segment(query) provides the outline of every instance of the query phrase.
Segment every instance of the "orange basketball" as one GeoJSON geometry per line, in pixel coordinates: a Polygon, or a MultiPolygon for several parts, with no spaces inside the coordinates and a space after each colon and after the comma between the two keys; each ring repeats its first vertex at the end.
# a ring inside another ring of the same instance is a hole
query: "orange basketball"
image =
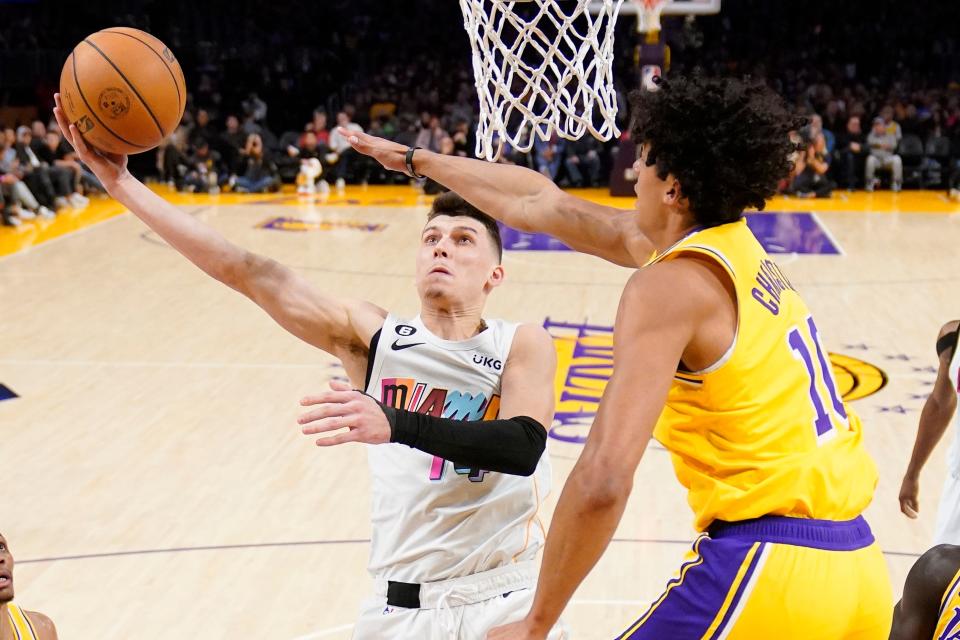
{"type": "Polygon", "coordinates": [[[75,124],[87,143],[104,151],[129,154],[140,153],[154,148],[175,129],[182,117],[186,102],[186,88],[183,73],[173,53],[160,40],[145,32],[127,27],[113,27],[93,33],[77,45],[67,59],[61,73],[60,84],[61,103],[69,121],[75,124]]]}

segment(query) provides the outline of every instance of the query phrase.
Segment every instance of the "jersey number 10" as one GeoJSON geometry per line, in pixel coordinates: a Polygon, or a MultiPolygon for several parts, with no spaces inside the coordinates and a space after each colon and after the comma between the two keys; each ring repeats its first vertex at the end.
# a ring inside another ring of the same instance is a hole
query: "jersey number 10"
{"type": "Polygon", "coordinates": [[[809,394],[815,415],[814,425],[818,442],[822,442],[829,436],[834,423],[829,411],[832,411],[842,424],[847,424],[847,415],[842,400],[839,396],[831,365],[825,355],[813,317],[809,315],[806,320],[810,335],[807,339],[796,326],[788,334],[788,343],[794,357],[801,361],[805,367],[809,378],[809,394]],[[815,351],[817,359],[815,364],[812,355],[815,351]],[[825,387],[827,395],[822,394],[825,387]],[[822,383],[818,385],[818,377],[822,383]]]}

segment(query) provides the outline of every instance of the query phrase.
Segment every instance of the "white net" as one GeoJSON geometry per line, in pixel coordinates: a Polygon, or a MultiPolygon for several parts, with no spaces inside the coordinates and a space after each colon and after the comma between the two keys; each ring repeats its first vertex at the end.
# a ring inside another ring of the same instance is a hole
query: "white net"
{"type": "Polygon", "coordinates": [[[587,10],[589,5],[598,6],[596,0],[498,0],[460,0],[466,28],[471,38],[473,65],[480,106],[476,150],[477,156],[492,161],[498,160],[506,144],[516,151],[528,152],[538,137],[546,143],[553,134],[569,140],[578,139],[588,132],[600,140],[608,140],[620,133],[616,125],[617,101],[612,75],[614,29],[622,0],[602,0],[602,8],[594,14],[587,10]]]}

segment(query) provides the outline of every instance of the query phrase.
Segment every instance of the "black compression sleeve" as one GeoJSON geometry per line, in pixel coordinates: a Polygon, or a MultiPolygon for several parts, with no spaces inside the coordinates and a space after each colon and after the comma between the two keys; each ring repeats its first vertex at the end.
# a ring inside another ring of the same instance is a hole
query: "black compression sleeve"
{"type": "Polygon", "coordinates": [[[527,416],[485,421],[464,421],[437,417],[393,408],[379,403],[392,427],[391,442],[400,443],[451,461],[460,466],[522,476],[532,475],[545,448],[547,430],[536,420],[527,416]]]}
{"type": "Polygon", "coordinates": [[[950,352],[949,358],[952,359],[958,345],[958,338],[960,338],[960,327],[939,338],[936,344],[936,348],[938,357],[941,357],[945,351],[949,350],[950,352]]]}

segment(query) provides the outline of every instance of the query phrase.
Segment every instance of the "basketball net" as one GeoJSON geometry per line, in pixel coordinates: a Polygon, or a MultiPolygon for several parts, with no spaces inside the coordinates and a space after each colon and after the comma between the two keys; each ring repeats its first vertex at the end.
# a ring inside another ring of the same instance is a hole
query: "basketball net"
{"type": "Polygon", "coordinates": [[[638,6],[638,16],[637,31],[640,33],[656,33],[661,31],[661,26],[660,17],[667,0],[636,0],[638,6]]]}
{"type": "Polygon", "coordinates": [[[602,8],[596,15],[587,10],[591,0],[460,0],[466,31],[470,34],[475,82],[479,97],[480,117],[477,132],[476,155],[493,162],[499,159],[506,144],[514,151],[529,152],[538,136],[545,143],[554,135],[570,140],[578,139],[588,132],[604,142],[621,133],[616,125],[617,101],[612,76],[614,29],[622,0],[602,0],[602,8]],[[523,7],[523,17],[514,11],[523,7]]]}

